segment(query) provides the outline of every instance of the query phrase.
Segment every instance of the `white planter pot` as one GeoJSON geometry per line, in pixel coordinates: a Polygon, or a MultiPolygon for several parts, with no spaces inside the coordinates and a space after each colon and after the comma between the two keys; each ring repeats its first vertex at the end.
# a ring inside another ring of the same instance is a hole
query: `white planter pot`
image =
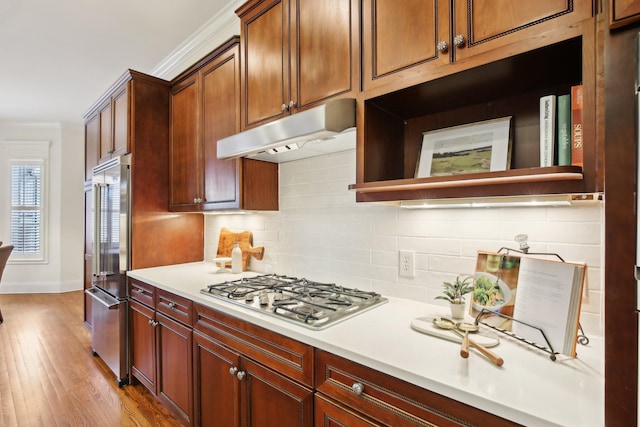
{"type": "Polygon", "coordinates": [[[463,301],[463,303],[450,303],[450,305],[451,315],[453,319],[463,319],[464,317],[466,305],[463,301]]]}

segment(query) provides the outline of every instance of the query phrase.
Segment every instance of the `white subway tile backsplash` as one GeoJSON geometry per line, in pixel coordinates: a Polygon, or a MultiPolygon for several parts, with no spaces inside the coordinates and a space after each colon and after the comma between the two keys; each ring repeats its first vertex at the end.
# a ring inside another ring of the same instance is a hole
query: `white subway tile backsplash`
{"type": "Polygon", "coordinates": [[[355,203],[355,193],[348,190],[348,185],[355,182],[355,150],[280,164],[280,210],[276,212],[262,212],[249,215],[205,216],[205,258],[214,258],[220,228],[224,226],[236,231],[251,230],[254,234],[254,246],[265,246],[264,261],[251,260],[251,267],[258,271],[309,277],[315,280],[334,282],[397,297],[435,304],[445,304],[434,299],[441,291],[443,281],[452,281],[458,274],[473,273],[478,250],[519,249],[515,234],[528,234],[530,252],[556,252],[567,260],[586,261],[589,268],[587,288],[583,299],[581,321],[587,335],[602,335],[603,265],[602,229],[604,202],[582,203],[570,207],[408,210],[391,205],[355,203]],[[413,250],[415,254],[415,278],[399,277],[399,250],[413,250]]]}

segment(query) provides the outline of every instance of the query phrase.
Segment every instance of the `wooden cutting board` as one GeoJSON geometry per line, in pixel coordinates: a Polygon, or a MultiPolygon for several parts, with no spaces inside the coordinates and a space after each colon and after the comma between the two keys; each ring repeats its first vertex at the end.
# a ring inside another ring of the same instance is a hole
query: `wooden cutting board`
{"type": "MultiPolygon", "coordinates": [[[[246,271],[250,255],[258,260],[262,260],[264,255],[264,247],[253,247],[253,236],[251,231],[244,231],[239,233],[235,233],[223,227],[220,232],[217,254],[217,257],[230,257],[236,240],[242,252],[242,270],[246,271]]],[[[232,263],[228,262],[225,266],[230,267],[232,263]]]]}

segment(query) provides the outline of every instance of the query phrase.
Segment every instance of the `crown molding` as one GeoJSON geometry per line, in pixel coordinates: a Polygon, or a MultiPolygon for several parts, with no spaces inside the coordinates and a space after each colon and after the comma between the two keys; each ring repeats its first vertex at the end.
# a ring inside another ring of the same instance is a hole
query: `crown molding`
{"type": "Polygon", "coordinates": [[[149,74],[167,80],[171,80],[194,63],[206,55],[231,37],[239,34],[240,28],[240,23],[239,18],[235,15],[235,10],[243,4],[246,0],[233,0],[215,15],[159,63],[149,74]]]}

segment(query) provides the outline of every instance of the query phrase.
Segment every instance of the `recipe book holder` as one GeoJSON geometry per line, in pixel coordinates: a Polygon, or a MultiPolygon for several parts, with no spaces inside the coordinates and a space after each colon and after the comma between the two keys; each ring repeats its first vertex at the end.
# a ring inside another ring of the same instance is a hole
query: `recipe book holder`
{"type": "MultiPolygon", "coordinates": [[[[546,336],[542,328],[519,320],[511,316],[506,315],[502,313],[483,308],[475,318],[475,325],[481,324],[517,340],[549,354],[550,360],[555,361],[558,353],[553,348],[546,336]],[[546,347],[537,343],[522,337],[510,331],[482,321],[483,317],[487,315],[498,316],[518,323],[527,327],[538,331],[546,343],[546,347]]],[[[555,253],[532,253],[528,252],[528,247],[520,246],[524,249],[519,250],[503,247],[499,249],[497,253],[502,253],[506,255],[511,251],[529,255],[537,255],[554,256],[558,258],[561,262],[565,262],[563,258],[559,255],[555,253]]],[[[578,324],[579,332],[576,339],[579,344],[586,345],[589,343],[589,338],[585,335],[580,323],[578,324]]]]}

